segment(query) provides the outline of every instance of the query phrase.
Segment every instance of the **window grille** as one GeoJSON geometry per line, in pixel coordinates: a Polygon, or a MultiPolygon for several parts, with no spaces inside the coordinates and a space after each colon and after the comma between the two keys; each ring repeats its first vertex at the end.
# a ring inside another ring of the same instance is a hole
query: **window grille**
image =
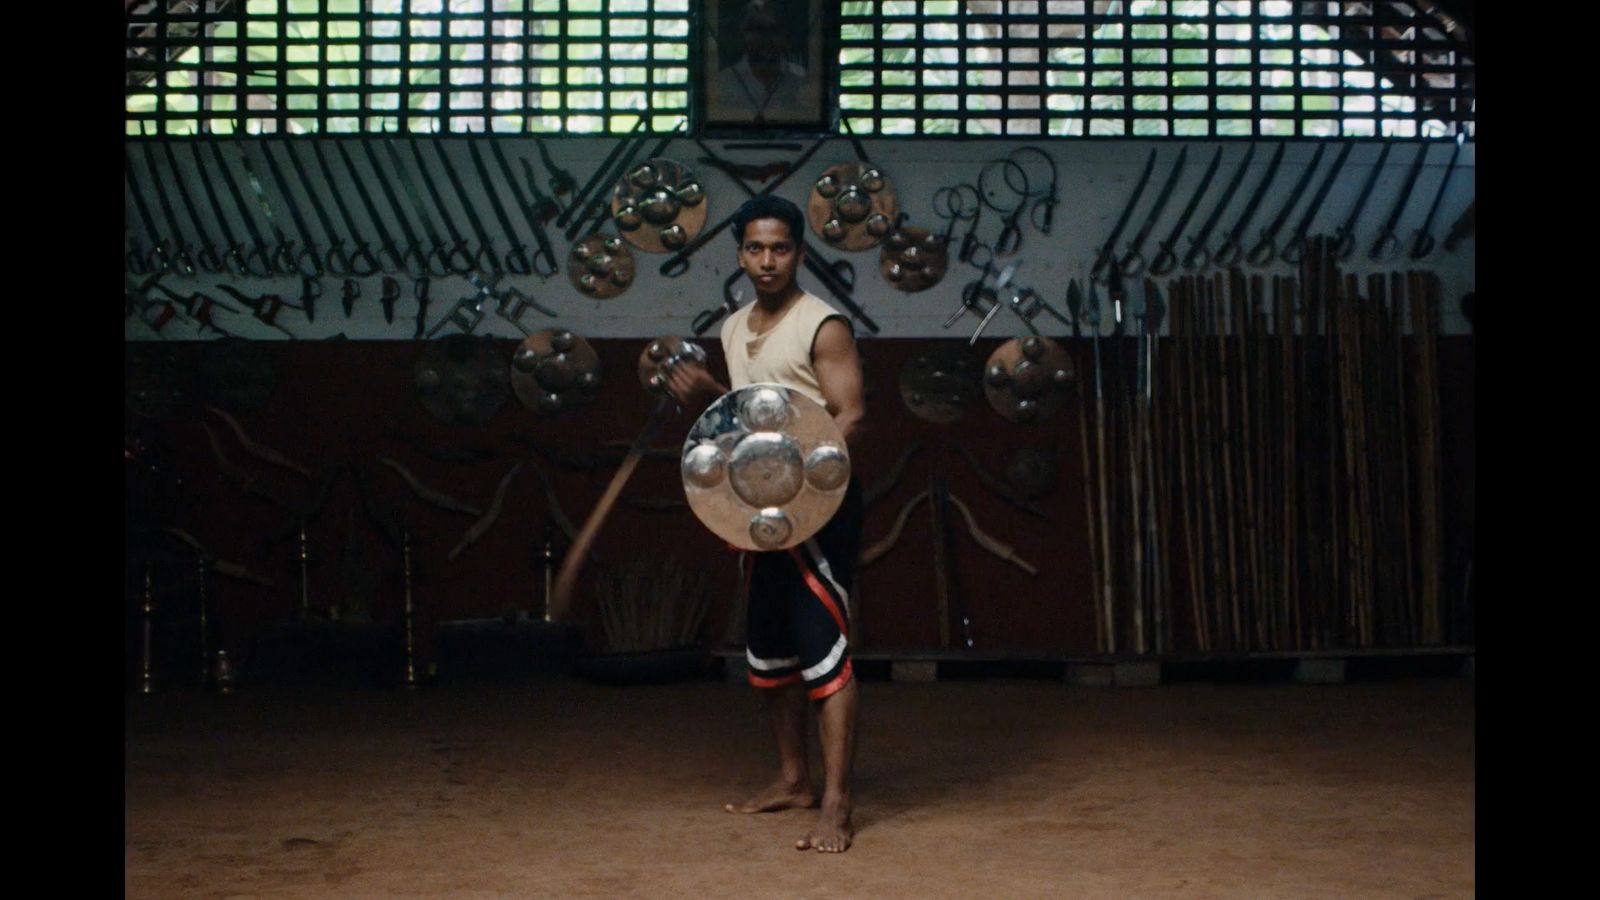
{"type": "MultiPolygon", "coordinates": [[[[1285,137],[1475,138],[1474,64],[1456,28],[1427,2],[1236,0],[842,0],[838,42],[838,110],[855,134],[890,136],[1285,137]]],[[[141,0],[128,7],[126,49],[126,130],[131,135],[420,132],[627,133],[645,116],[647,130],[663,134],[679,128],[691,110],[691,0],[141,0]]]]}
{"type": "Polygon", "coordinates": [[[158,0],[132,4],[126,20],[126,128],[129,135],[422,132],[627,133],[645,116],[648,131],[668,132],[678,128],[689,112],[689,0],[158,0]]]}
{"type": "Polygon", "coordinates": [[[1473,138],[1474,134],[1473,62],[1458,28],[1426,2],[1291,2],[1284,0],[1134,0],[1130,2],[1068,2],[1049,0],[848,0],[840,5],[839,110],[855,134],[993,136],[1379,138],[1473,138]]]}

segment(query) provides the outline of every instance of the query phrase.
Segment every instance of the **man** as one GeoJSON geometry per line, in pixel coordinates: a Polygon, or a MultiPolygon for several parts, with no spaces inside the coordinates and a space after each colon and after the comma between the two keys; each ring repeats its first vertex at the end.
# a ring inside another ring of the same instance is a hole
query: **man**
{"type": "MultiPolygon", "coordinates": [[[[859,549],[863,505],[860,487],[853,477],[839,511],[812,539],[788,551],[747,554],[748,571],[747,648],[751,682],[760,690],[777,735],[780,769],[777,781],[745,802],[725,805],[728,812],[751,813],[817,806],[807,764],[808,699],[816,707],[825,773],[818,822],[795,846],[825,852],[844,852],[852,841],[850,782],[858,700],[848,652],[847,630],[849,593],[859,549]]],[[[848,318],[799,286],[794,278],[802,260],[804,223],[800,210],[788,200],[766,195],[746,202],[731,219],[739,264],[754,286],[757,299],[728,316],[720,332],[733,390],[758,381],[780,383],[823,404],[838,425],[853,455],[862,430],[864,410],[862,373],[848,318]]],[[[685,409],[698,410],[729,391],[701,366],[679,365],[668,373],[668,387],[685,409]]]]}
{"type": "MultiPolygon", "coordinates": [[[[792,59],[786,32],[789,23],[786,19],[797,12],[803,18],[805,12],[782,8],[779,0],[751,0],[743,9],[739,31],[743,39],[742,51],[735,63],[718,70],[711,95],[711,118],[715,120],[747,120],[759,123],[776,123],[805,121],[815,116],[818,103],[817,81],[808,77],[807,70],[792,59]]],[[[734,56],[732,48],[723,48],[720,53],[724,59],[734,56]]],[[[731,4],[724,3],[724,15],[728,15],[731,4]]]]}

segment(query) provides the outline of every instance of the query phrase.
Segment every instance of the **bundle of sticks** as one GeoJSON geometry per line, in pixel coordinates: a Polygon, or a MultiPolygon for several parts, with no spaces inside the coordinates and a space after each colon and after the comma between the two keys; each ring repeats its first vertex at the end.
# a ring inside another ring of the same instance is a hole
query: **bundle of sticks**
{"type": "Polygon", "coordinates": [[[635,558],[597,568],[595,582],[605,651],[611,653],[643,652],[687,646],[696,642],[709,605],[705,572],[688,572],[669,555],[663,558],[635,558]]]}
{"type": "Polygon", "coordinates": [[[1144,282],[1144,312],[1132,337],[1095,338],[1094,362],[1080,403],[1090,547],[1095,566],[1097,644],[1102,653],[1163,653],[1175,649],[1175,624],[1186,624],[1189,650],[1232,652],[1413,646],[1443,643],[1445,636],[1438,359],[1441,281],[1429,271],[1341,276],[1329,240],[1317,237],[1304,255],[1299,278],[1221,273],[1174,278],[1163,298],[1154,282],[1144,282]]]}

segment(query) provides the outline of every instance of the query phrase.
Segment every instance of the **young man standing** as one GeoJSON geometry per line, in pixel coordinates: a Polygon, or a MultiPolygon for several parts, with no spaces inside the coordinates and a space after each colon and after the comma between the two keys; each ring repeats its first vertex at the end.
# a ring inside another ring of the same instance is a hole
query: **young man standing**
{"type": "MultiPolygon", "coordinates": [[[[808,834],[796,842],[797,849],[840,853],[849,847],[853,834],[850,786],[858,702],[848,649],[848,602],[859,548],[863,504],[859,483],[853,476],[844,500],[831,521],[811,539],[787,551],[748,554],[742,565],[748,567],[747,652],[751,682],[760,690],[777,736],[780,770],[777,780],[751,799],[724,807],[737,814],[817,806],[807,764],[808,702],[816,707],[825,773],[819,818],[808,834]]],[[[822,404],[837,422],[853,457],[864,425],[863,380],[849,319],[799,286],[795,278],[803,256],[804,221],[798,206],[771,195],[748,200],[732,217],[738,263],[754,285],[756,300],[729,315],[720,332],[732,389],[759,382],[782,384],[822,404]]],[[[729,390],[699,366],[679,365],[668,374],[668,387],[686,410],[700,410],[729,390]]]]}

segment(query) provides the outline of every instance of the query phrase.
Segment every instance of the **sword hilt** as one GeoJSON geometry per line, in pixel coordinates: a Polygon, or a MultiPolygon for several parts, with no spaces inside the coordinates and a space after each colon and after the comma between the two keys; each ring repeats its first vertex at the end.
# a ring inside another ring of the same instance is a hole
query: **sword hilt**
{"type": "Polygon", "coordinates": [[[1211,254],[1202,241],[1191,238],[1191,247],[1185,254],[1182,260],[1182,265],[1186,270],[1190,270],[1208,265],[1211,260],[1211,254]]]}
{"type": "Polygon", "coordinates": [[[349,258],[349,273],[361,277],[367,277],[379,271],[379,263],[365,241],[357,243],[355,250],[349,258]]]}
{"type": "Polygon", "coordinates": [[[334,238],[328,250],[324,256],[323,264],[326,271],[340,277],[344,277],[351,274],[350,256],[344,251],[342,238],[334,238]]]}
{"type": "Polygon", "coordinates": [[[1283,246],[1278,255],[1280,260],[1291,265],[1297,264],[1302,259],[1309,242],[1303,235],[1283,246]]]}
{"type": "Polygon", "coordinates": [[[1253,265],[1258,267],[1267,265],[1276,254],[1277,250],[1274,236],[1263,230],[1259,240],[1245,258],[1253,265]]]}
{"type": "Polygon", "coordinates": [[[1160,276],[1166,275],[1176,266],[1178,261],[1170,243],[1163,243],[1155,258],[1151,260],[1148,266],[1149,274],[1160,276]]]}
{"type": "Polygon", "coordinates": [[[1368,257],[1371,261],[1380,262],[1388,261],[1396,256],[1400,248],[1400,241],[1390,228],[1386,230],[1380,235],[1369,250],[1368,257]]]}
{"type": "Polygon", "coordinates": [[[306,242],[301,251],[295,258],[296,269],[302,276],[310,278],[320,278],[325,272],[321,256],[317,253],[315,245],[310,242],[306,242]],[[311,270],[307,272],[304,263],[308,256],[311,263],[311,270]]]}
{"type": "Polygon", "coordinates": [[[1419,260],[1428,256],[1435,247],[1435,240],[1430,231],[1419,229],[1413,239],[1409,255],[1409,259],[1419,260]]]}

